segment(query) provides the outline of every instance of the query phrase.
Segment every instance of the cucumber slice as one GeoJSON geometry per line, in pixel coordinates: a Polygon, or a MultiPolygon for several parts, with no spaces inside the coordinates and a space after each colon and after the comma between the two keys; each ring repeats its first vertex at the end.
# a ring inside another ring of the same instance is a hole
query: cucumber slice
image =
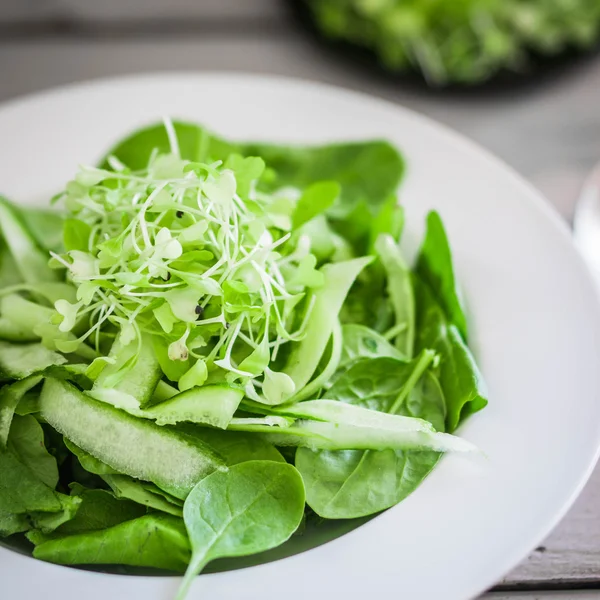
{"type": "Polygon", "coordinates": [[[34,208],[23,206],[17,211],[24,225],[32,237],[42,249],[60,252],[64,252],[63,235],[64,219],[59,211],[51,209],[46,209],[38,207],[34,208]]]}
{"type": "Polygon", "coordinates": [[[216,384],[192,388],[145,410],[138,411],[135,415],[154,420],[160,425],[175,424],[181,422],[189,422],[209,425],[221,429],[225,429],[233,417],[244,395],[243,391],[226,385],[216,384]]]}
{"type": "Polygon", "coordinates": [[[5,296],[0,299],[0,336],[1,338],[19,342],[39,340],[40,336],[35,333],[36,327],[49,323],[55,312],[52,308],[41,305],[27,300],[18,294],[14,293],[5,296]],[[18,332],[21,332],[21,337],[15,337],[18,332]],[[11,337],[11,333],[16,335],[11,337]]]}
{"type": "Polygon", "coordinates": [[[133,342],[123,347],[118,338],[111,350],[111,355],[117,356],[117,362],[106,366],[96,380],[90,395],[99,400],[127,410],[146,406],[151,403],[155,388],[162,376],[162,372],[154,351],[151,339],[147,336],[142,336],[141,351],[133,367],[124,373],[120,371],[128,361],[132,360],[137,351],[137,343],[133,342]]]}
{"type": "Polygon", "coordinates": [[[40,249],[9,202],[4,197],[0,196],[0,228],[21,275],[25,282],[34,283],[59,280],[59,273],[48,266],[49,256],[46,252],[40,249]]]}
{"type": "Polygon", "coordinates": [[[477,448],[468,441],[450,434],[432,431],[406,430],[390,428],[375,430],[371,427],[306,420],[301,419],[286,427],[264,424],[243,424],[233,423],[229,428],[234,431],[243,431],[253,433],[262,433],[265,440],[277,446],[291,446],[304,447],[315,450],[389,450],[452,452],[478,452],[477,448]]]}
{"type": "Polygon", "coordinates": [[[350,289],[355,280],[362,270],[372,261],[372,257],[362,257],[342,262],[326,264],[321,270],[325,277],[325,284],[314,293],[314,303],[304,338],[298,344],[294,344],[284,371],[294,382],[297,394],[310,381],[325,351],[331,335],[336,325],[339,312],[350,289]]]}
{"type": "Polygon", "coordinates": [[[121,474],[92,456],[74,444],[67,438],[63,438],[66,446],[77,458],[82,467],[89,472],[101,476],[113,491],[117,498],[125,498],[154,509],[178,516],[182,516],[181,501],[165,492],[152,483],[143,482],[121,474]]]}
{"type": "Polygon", "coordinates": [[[41,414],[50,425],[82,449],[119,472],[143,480],[151,481],[178,498],[184,499],[198,481],[213,471],[226,468],[223,461],[209,448],[203,444],[194,442],[188,437],[173,430],[156,425],[150,421],[139,419],[88,397],[68,382],[47,378],[40,396],[41,414]]]}
{"type": "Polygon", "coordinates": [[[4,341],[0,341],[0,378],[5,379],[23,379],[33,374],[38,373],[51,366],[57,365],[61,365],[67,362],[66,358],[56,352],[48,349],[40,343],[14,344],[4,341]]]}
{"type": "Polygon", "coordinates": [[[103,477],[106,475],[118,475],[119,472],[100,461],[76,445],[67,438],[63,437],[64,444],[71,453],[74,454],[83,469],[93,474],[103,477]]]}
{"type": "Polygon", "coordinates": [[[17,267],[16,263],[3,239],[0,238],[0,287],[3,288],[18,284],[23,282],[17,267]]]}
{"type": "MultiPolygon", "coordinates": [[[[55,341],[59,339],[63,340],[76,340],[75,334],[83,333],[83,321],[75,325],[71,332],[60,332],[57,327],[51,324],[53,316],[57,313],[51,308],[28,300],[16,293],[5,295],[0,300],[0,339],[21,343],[31,341],[38,341],[46,336],[55,341]]],[[[45,283],[43,292],[35,292],[38,296],[50,298],[62,288],[68,291],[69,287],[59,283],[45,283]]],[[[81,343],[75,353],[91,361],[97,356],[94,350],[81,343]]],[[[62,295],[68,297],[68,292],[62,295]]]]}
{"type": "Polygon", "coordinates": [[[96,399],[119,408],[136,417],[153,420],[159,425],[172,425],[182,422],[203,424],[222,429],[226,429],[239,405],[244,395],[243,391],[224,384],[215,384],[193,388],[177,394],[165,400],[146,409],[142,409],[128,402],[123,403],[121,393],[110,390],[90,390],[89,395],[96,399]]]}
{"type": "Polygon", "coordinates": [[[30,326],[23,327],[4,317],[0,317],[0,340],[20,343],[25,342],[31,342],[39,340],[40,336],[36,335],[30,326]]]}

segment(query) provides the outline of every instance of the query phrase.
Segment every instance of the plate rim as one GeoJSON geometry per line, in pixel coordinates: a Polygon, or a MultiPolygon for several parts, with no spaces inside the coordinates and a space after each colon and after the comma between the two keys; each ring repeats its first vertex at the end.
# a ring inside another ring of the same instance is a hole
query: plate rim
{"type": "MultiPolygon", "coordinates": [[[[15,109],[23,110],[23,105],[41,103],[77,92],[94,92],[96,88],[125,84],[140,84],[166,80],[193,80],[198,81],[217,80],[238,83],[242,81],[271,85],[298,86],[313,89],[331,97],[347,98],[376,107],[401,113],[445,136],[451,143],[467,150],[469,154],[477,154],[492,166],[501,169],[506,177],[510,177],[512,185],[520,188],[531,204],[573,251],[573,259],[577,261],[589,284],[589,288],[596,300],[600,302],[600,289],[594,285],[589,268],[575,244],[568,225],[556,209],[535,186],[510,165],[487,149],[464,134],[441,122],[417,111],[377,95],[316,80],[272,74],[236,71],[157,70],[153,71],[87,79],[56,86],[14,97],[0,103],[0,116],[15,109]]],[[[544,527],[539,527],[537,534],[529,536],[529,542],[523,542],[506,557],[503,565],[496,570],[499,579],[515,566],[556,527],[566,514],[580,494],[591,475],[600,457],[600,430],[598,428],[594,445],[595,450],[581,468],[577,483],[555,511],[552,519],[548,519],[544,527]]],[[[145,576],[125,576],[85,571],[88,575],[95,576],[97,582],[101,579],[114,581],[126,578],[153,579],[145,576]]],[[[37,562],[41,565],[66,575],[73,572],[73,567],[37,562]]],[[[294,560],[292,556],[269,563],[252,567],[244,567],[238,570],[263,569],[273,565],[294,560]]],[[[477,595],[485,591],[489,584],[478,581],[471,586],[470,595],[477,595]]],[[[19,554],[0,546],[0,555],[5,559],[19,554]]],[[[203,575],[209,578],[224,578],[233,575],[229,572],[203,575]]],[[[596,312],[594,326],[600,333],[600,309],[596,312]]],[[[179,577],[167,576],[160,579],[178,582],[179,577]]],[[[340,537],[326,545],[339,542],[340,537]]],[[[36,565],[27,557],[31,565],[36,565]]]]}

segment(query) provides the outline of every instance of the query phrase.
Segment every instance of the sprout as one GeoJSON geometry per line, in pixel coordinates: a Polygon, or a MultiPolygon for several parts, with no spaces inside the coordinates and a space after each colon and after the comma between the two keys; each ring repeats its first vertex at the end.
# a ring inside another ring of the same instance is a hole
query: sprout
{"type": "Polygon", "coordinates": [[[135,327],[130,320],[125,320],[119,319],[120,327],[121,327],[120,332],[119,339],[120,343],[124,346],[128,345],[137,339],[137,332],[135,327]]]}
{"type": "Polygon", "coordinates": [[[186,345],[186,341],[191,331],[187,328],[183,336],[177,340],[171,343],[168,348],[168,356],[170,360],[177,361],[184,361],[188,359],[189,353],[188,349],[186,345]]]}
{"type": "Polygon", "coordinates": [[[153,277],[159,277],[166,278],[168,271],[165,261],[175,259],[180,257],[182,253],[182,248],[181,243],[177,240],[172,238],[171,232],[168,228],[164,227],[159,230],[154,241],[153,251],[148,262],[148,273],[153,277]]]}
{"type": "Polygon", "coordinates": [[[193,387],[198,387],[204,384],[208,376],[208,372],[206,364],[202,359],[198,359],[194,365],[179,379],[179,387],[180,391],[184,391],[193,387]]]}
{"type": "Polygon", "coordinates": [[[205,243],[204,236],[208,228],[208,223],[205,221],[199,221],[181,231],[178,236],[178,240],[183,244],[189,244],[196,243],[201,244],[205,243]]]}
{"type": "Polygon", "coordinates": [[[64,299],[58,299],[54,305],[56,310],[63,318],[59,325],[59,330],[62,332],[68,332],[72,330],[76,323],[79,309],[82,303],[80,302],[73,304],[64,299]]]}
{"type": "Polygon", "coordinates": [[[153,310],[154,316],[160,325],[164,332],[168,334],[171,333],[175,324],[178,320],[176,316],[173,313],[168,302],[166,302],[159,307],[153,310]]]}
{"type": "Polygon", "coordinates": [[[183,289],[175,289],[164,293],[163,296],[166,300],[175,318],[187,323],[192,323],[196,321],[198,316],[195,309],[198,305],[199,296],[195,289],[187,287],[183,289]]]}
{"type": "Polygon", "coordinates": [[[234,155],[224,163],[193,163],[182,159],[172,123],[165,121],[171,152],[167,154],[153,153],[146,170],[132,172],[113,156],[108,162],[111,170],[83,167],[62,196],[70,219],[88,236],[88,252],[73,250],[62,255],[52,254],[53,265],[66,269],[77,288],[77,302],[58,301],[54,333],[45,331],[45,341],[72,351],[84,340],[94,334],[97,349],[104,330],[127,344],[140,339],[141,332],[166,338],[169,360],[186,361],[192,356],[198,359],[180,381],[180,389],[203,384],[209,372],[224,370],[224,379],[252,381],[251,387],[265,385],[270,402],[290,387],[282,374],[265,370],[284,342],[301,338],[311,311],[307,289],[321,285],[323,275],[315,268],[316,260],[310,253],[310,239],[306,236],[292,237],[287,231],[298,194],[293,189],[270,194],[256,192],[256,179],[265,170],[262,160],[234,155]],[[87,332],[77,339],[59,339],[77,323],[88,326],[87,332]],[[204,356],[194,354],[201,348],[204,356]]]}
{"type": "Polygon", "coordinates": [[[68,254],[72,261],[68,268],[74,280],[78,282],[95,276],[98,271],[97,261],[91,254],[75,250],[71,250],[68,254]]]}
{"type": "Polygon", "coordinates": [[[221,208],[228,217],[234,208],[233,199],[236,189],[236,181],[234,173],[230,170],[223,170],[218,178],[211,177],[203,187],[203,192],[209,200],[221,208]]]}
{"type": "Polygon", "coordinates": [[[294,382],[287,374],[273,371],[267,367],[265,370],[263,385],[263,393],[266,399],[269,404],[279,404],[285,399],[289,398],[294,394],[296,387],[294,382]]]}
{"type": "Polygon", "coordinates": [[[84,305],[89,305],[92,301],[98,287],[98,284],[92,281],[83,281],[79,286],[77,290],[76,296],[79,301],[84,305]]]}

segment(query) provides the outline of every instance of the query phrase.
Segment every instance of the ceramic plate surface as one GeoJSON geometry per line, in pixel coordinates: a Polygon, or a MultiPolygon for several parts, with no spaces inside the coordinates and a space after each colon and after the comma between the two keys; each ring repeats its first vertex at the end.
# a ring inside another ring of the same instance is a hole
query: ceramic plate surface
{"type": "MultiPolygon", "coordinates": [[[[447,226],[470,316],[471,343],[489,387],[489,407],[462,425],[459,433],[482,448],[488,458],[447,456],[409,499],[345,536],[298,555],[264,565],[198,577],[189,597],[216,600],[303,600],[307,598],[465,600],[497,582],[538,544],[567,510],[595,464],[600,438],[600,317],[595,290],[565,226],[531,187],[483,150],[441,126],[397,106],[354,93],[306,82],[231,74],[172,74],[115,79],[70,87],[14,101],[0,108],[0,191],[19,203],[40,203],[72,178],[78,163],[93,163],[121,136],[164,115],[195,120],[230,138],[305,143],[383,137],[397,145],[407,161],[407,174],[399,194],[407,212],[407,246],[420,240],[425,213],[432,208],[439,210],[447,226]]],[[[119,598],[155,600],[172,599],[178,583],[176,578],[117,576],[53,566],[0,547],[1,597],[50,600],[119,598]]]]}

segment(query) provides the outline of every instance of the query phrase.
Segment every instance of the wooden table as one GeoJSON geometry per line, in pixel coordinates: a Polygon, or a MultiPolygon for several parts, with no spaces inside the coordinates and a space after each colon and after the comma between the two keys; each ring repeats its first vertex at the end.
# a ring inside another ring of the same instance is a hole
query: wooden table
{"type": "MultiPolygon", "coordinates": [[[[45,88],[86,79],[130,73],[171,70],[220,70],[269,73],[323,81],[383,97],[428,115],[456,129],[485,146],[539,187],[567,221],[571,218],[578,189],[585,174],[600,157],[600,58],[580,63],[558,77],[527,89],[495,95],[462,97],[438,95],[409,89],[339,61],[316,46],[290,18],[282,1],[274,0],[53,0],[0,0],[0,101],[45,88]]],[[[600,598],[600,565],[600,469],[596,471],[573,508],[546,541],[500,582],[489,600],[539,600],[600,598]]]]}

